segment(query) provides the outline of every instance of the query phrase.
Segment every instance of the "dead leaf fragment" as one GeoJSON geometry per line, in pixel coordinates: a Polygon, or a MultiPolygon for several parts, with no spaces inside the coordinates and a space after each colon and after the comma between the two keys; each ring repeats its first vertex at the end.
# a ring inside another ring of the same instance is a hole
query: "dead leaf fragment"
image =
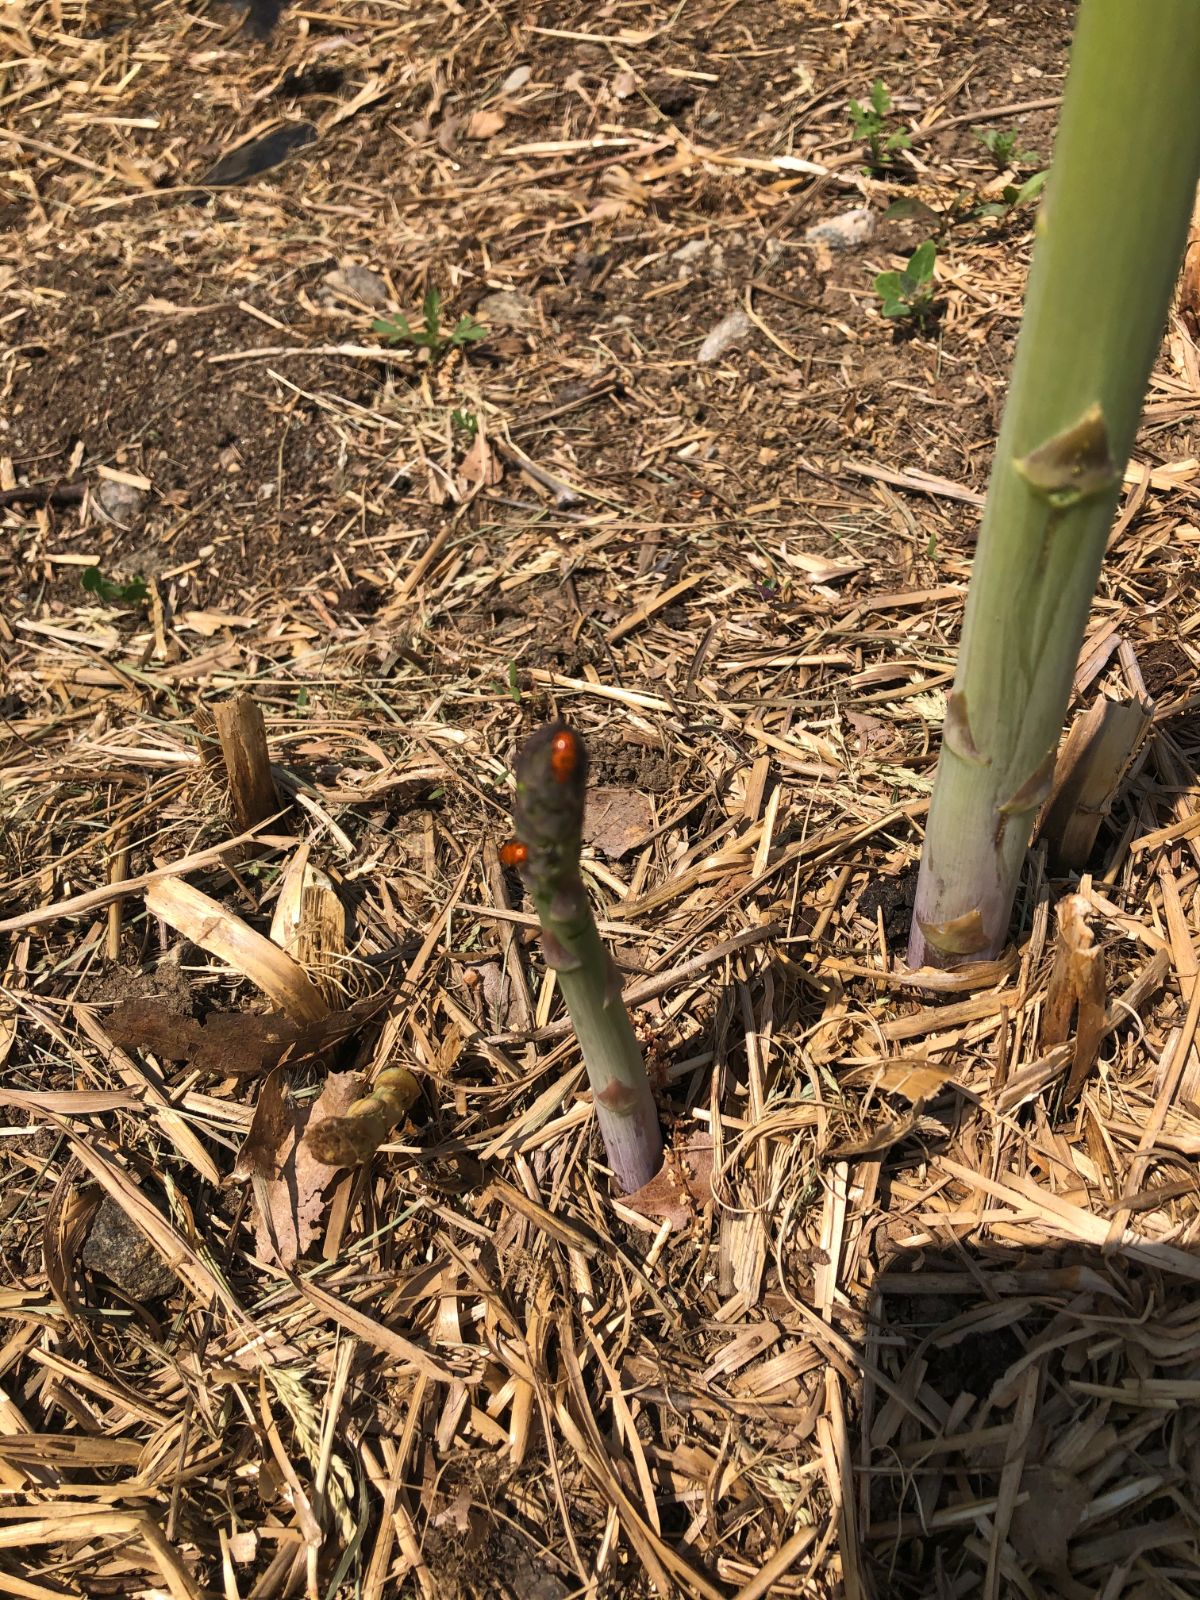
{"type": "MultiPolygon", "coordinates": [[[[292,1105],[290,1119],[279,1116],[273,1104],[264,1119],[261,1137],[256,1147],[248,1153],[244,1145],[237,1164],[252,1171],[256,1218],[256,1248],[262,1260],[276,1260],[290,1268],[317,1238],[325,1210],[324,1192],[340,1169],[319,1160],[304,1136],[310,1123],[344,1115],[355,1099],[361,1083],[357,1073],[331,1073],[315,1104],[301,1108],[292,1105]],[[283,1136],[273,1152],[274,1173],[265,1175],[273,1154],[268,1147],[268,1129],[272,1137],[280,1129],[283,1136]]],[[[246,1146],[255,1135],[253,1125],[246,1146]]]]}
{"type": "Polygon", "coordinates": [[[952,1080],[953,1074],[949,1068],[929,1065],[921,1060],[898,1059],[876,1067],[864,1067],[847,1074],[844,1081],[848,1084],[870,1083],[876,1089],[901,1095],[912,1103],[917,1104],[940,1092],[944,1086],[952,1080]]]}
{"type": "Polygon", "coordinates": [[[630,789],[615,787],[593,789],[588,796],[584,827],[584,841],[612,860],[619,861],[652,832],[654,818],[652,804],[646,795],[630,789]]]}
{"type": "Polygon", "coordinates": [[[285,1059],[293,1064],[319,1056],[360,1031],[386,1003],[386,995],[375,995],[358,1002],[346,1010],[332,1013],[313,1024],[298,1024],[278,1013],[212,1012],[203,1022],[180,1013],[160,998],[144,997],[121,1002],[109,1015],[105,1024],[108,1037],[122,1048],[151,1054],[167,1061],[185,1061],[198,1072],[219,1077],[255,1075],[270,1069],[285,1059]]]}
{"type": "Polygon", "coordinates": [[[1010,1535],[1012,1544],[1027,1568],[1064,1573],[1068,1571],[1069,1542],[1079,1527],[1091,1497],[1088,1488],[1071,1474],[1053,1467],[1038,1467],[1023,1476],[1021,1488],[1027,1492],[1013,1514],[1010,1535]]]}
{"type": "Polygon", "coordinates": [[[505,114],[496,110],[482,110],[474,113],[467,122],[466,137],[473,140],[485,140],[492,137],[503,129],[507,119],[505,114]]]}
{"type": "Polygon", "coordinates": [[[901,1117],[883,1125],[872,1134],[860,1140],[842,1143],[830,1147],[821,1153],[821,1162],[846,1161],[879,1156],[908,1137],[919,1128],[921,1121],[915,1110],[901,1117]]]}
{"type": "Polygon", "coordinates": [[[698,1212],[711,1198],[713,1151],[711,1134],[697,1133],[688,1138],[682,1149],[665,1151],[663,1165],[651,1181],[621,1201],[624,1206],[645,1216],[665,1218],[673,1231],[680,1231],[694,1221],[698,1212]]]}
{"type": "Polygon", "coordinates": [[[503,477],[503,464],[496,456],[484,434],[480,430],[459,464],[456,486],[461,498],[465,498],[483,488],[495,486],[503,477]]]}
{"type": "Polygon", "coordinates": [[[232,1177],[235,1182],[249,1182],[256,1177],[268,1180],[276,1178],[278,1170],[278,1153],[284,1146],[293,1129],[294,1117],[283,1068],[276,1067],[270,1072],[261,1089],[248,1132],[236,1159],[232,1177]]]}

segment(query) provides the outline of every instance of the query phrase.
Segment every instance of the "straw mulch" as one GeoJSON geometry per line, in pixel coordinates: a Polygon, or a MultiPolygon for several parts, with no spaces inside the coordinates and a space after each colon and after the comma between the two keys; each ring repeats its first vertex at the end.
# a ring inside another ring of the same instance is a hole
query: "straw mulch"
{"type": "Polygon", "coordinates": [[[16,1596],[686,1596],[1195,1596],[1200,1122],[1195,554],[1197,346],[1173,317],[1080,667],[1074,715],[1103,695],[1153,711],[1080,876],[1034,847],[1011,955],[936,988],[905,971],[903,937],[975,531],[1022,296],[1031,214],[951,225],[939,245],[937,318],[916,334],[884,323],[870,281],[929,232],[928,214],[881,220],[898,194],[940,211],[997,180],[973,126],[1010,127],[1045,157],[1060,91],[1070,7],[718,3],[545,7],[304,3],[259,44],[231,9],[29,0],[0,18],[0,585],[0,1060],[5,1064],[0,1219],[0,1593],[16,1596]],[[581,1072],[514,877],[500,866],[516,742],[556,709],[585,733],[596,769],[586,869],[645,1039],[679,1173],[674,1217],[642,1216],[611,1194],[581,1072]],[[882,76],[914,141],[894,174],[866,177],[844,108],[882,76]],[[473,314],[489,336],[436,359],[371,332],[374,315],[419,317],[434,287],[443,329],[473,314]],[[322,1168],[299,1131],[347,1115],[367,1162],[322,1168]],[[875,229],[830,244],[806,230],[865,206],[875,229]]]}

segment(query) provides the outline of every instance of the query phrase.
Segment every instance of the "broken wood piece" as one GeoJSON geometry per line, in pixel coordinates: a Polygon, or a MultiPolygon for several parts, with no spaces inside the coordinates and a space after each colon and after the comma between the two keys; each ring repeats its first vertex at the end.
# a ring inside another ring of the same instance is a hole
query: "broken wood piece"
{"type": "Polygon", "coordinates": [[[251,695],[242,694],[213,707],[213,716],[228,778],[231,803],[240,828],[248,829],[280,811],[280,802],[271,772],[264,722],[261,709],[251,695]]]}
{"type": "Polygon", "coordinates": [[[326,999],[335,1004],[342,988],[341,975],[347,952],[345,909],[328,875],[310,861],[310,845],[303,843],[294,853],[284,870],[270,929],[270,939],[295,959],[307,972],[326,999]]]}
{"type": "Polygon", "coordinates": [[[1084,870],[1094,846],[1098,831],[1152,724],[1152,702],[1135,697],[1128,701],[1118,701],[1101,694],[1071,727],[1057,760],[1050,794],[1043,809],[1035,835],[1048,843],[1050,871],[1057,873],[1084,870]]]}

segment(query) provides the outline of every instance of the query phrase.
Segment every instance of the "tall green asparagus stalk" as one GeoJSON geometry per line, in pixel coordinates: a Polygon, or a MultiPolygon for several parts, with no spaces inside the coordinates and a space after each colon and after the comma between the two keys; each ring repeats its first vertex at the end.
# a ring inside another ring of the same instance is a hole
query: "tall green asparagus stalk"
{"type": "Polygon", "coordinates": [[[657,1174],[662,1161],[662,1139],[651,1087],[613,963],[599,936],[581,877],[579,863],[588,767],[586,750],[580,736],[560,720],[536,731],[523,746],[516,764],[515,842],[503,848],[504,863],[519,866],[538,916],[546,961],[554,970],[578,1039],[592,1089],[598,1125],[617,1184],[627,1194],[641,1187],[657,1174]]]}
{"type": "Polygon", "coordinates": [[[1200,0],[1082,0],[1049,183],[1039,214],[1024,317],[968,597],[958,667],[948,709],[918,884],[909,950],[911,965],[945,965],[998,955],[1006,939],[1018,879],[1034,816],[1048,790],[1082,636],[1184,243],[1200,166],[1200,0]]]}

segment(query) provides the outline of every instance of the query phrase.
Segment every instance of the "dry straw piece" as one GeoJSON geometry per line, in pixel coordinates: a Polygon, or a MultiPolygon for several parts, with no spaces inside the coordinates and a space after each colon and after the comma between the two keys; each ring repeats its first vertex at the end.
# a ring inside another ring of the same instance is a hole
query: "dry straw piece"
{"type": "Polygon", "coordinates": [[[329,1009],[307,972],[288,954],[208,896],[176,878],[155,879],[145,890],[146,907],[186,938],[248,978],[285,1013],[296,1021],[318,1022],[329,1009]]]}

